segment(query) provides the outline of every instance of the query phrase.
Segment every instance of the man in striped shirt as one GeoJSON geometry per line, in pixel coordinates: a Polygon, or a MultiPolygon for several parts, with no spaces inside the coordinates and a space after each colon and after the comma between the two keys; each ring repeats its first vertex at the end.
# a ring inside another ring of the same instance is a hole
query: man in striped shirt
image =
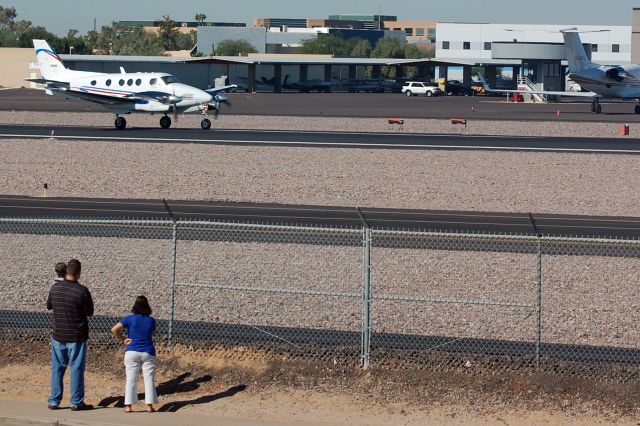
{"type": "Polygon", "coordinates": [[[52,285],[47,302],[47,309],[53,310],[53,330],[51,342],[51,393],[48,400],[48,409],[58,409],[63,395],[63,379],[67,366],[70,366],[71,382],[71,392],[70,405],[72,411],[93,409],[93,406],[84,402],[84,373],[85,369],[88,333],[88,317],[93,315],[94,309],[92,298],[89,290],[78,282],[81,272],[81,262],[73,258],[67,263],[65,280],[56,282],[52,285]]]}

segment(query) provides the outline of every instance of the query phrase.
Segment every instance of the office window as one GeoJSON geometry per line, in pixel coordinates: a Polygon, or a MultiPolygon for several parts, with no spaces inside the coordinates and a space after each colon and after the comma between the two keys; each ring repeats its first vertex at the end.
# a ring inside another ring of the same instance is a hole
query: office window
{"type": "Polygon", "coordinates": [[[413,36],[413,28],[405,28],[405,32],[406,36],[413,36]]]}
{"type": "Polygon", "coordinates": [[[484,42],[484,50],[486,51],[490,51],[492,47],[492,43],[490,42],[484,42]]]}
{"type": "Polygon", "coordinates": [[[470,42],[463,42],[463,50],[470,50],[470,42]]]}
{"type": "Polygon", "coordinates": [[[450,49],[450,42],[448,41],[443,41],[442,44],[442,48],[443,50],[447,50],[450,49]]]}
{"type": "Polygon", "coordinates": [[[559,64],[548,63],[544,63],[544,76],[547,77],[559,77],[560,75],[560,68],[559,64]]]}
{"type": "Polygon", "coordinates": [[[592,52],[598,52],[598,44],[592,44],[591,47],[592,48],[592,52]]]}
{"type": "Polygon", "coordinates": [[[424,28],[416,28],[416,36],[424,36],[425,34],[424,28]]]}
{"type": "Polygon", "coordinates": [[[618,44],[613,44],[612,47],[612,52],[615,53],[619,53],[620,51],[620,45],[618,44]]]}

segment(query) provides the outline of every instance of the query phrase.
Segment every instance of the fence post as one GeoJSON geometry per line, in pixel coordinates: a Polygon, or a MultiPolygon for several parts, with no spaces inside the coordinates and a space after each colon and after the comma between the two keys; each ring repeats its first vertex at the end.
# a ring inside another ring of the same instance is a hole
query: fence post
{"type": "Polygon", "coordinates": [[[371,228],[358,207],[357,211],[363,224],[363,245],[364,251],[363,268],[364,282],[362,312],[362,330],[361,359],[362,365],[364,369],[368,369],[370,359],[371,341],[371,297],[372,293],[371,288],[371,228]]]}
{"type": "Polygon", "coordinates": [[[529,212],[529,217],[537,237],[537,253],[536,276],[536,299],[535,303],[536,317],[535,348],[535,367],[536,371],[539,370],[541,345],[541,314],[542,292],[542,236],[537,227],[533,215],[529,212]]]}
{"type": "Polygon", "coordinates": [[[541,315],[542,293],[542,241],[540,235],[538,238],[537,257],[536,280],[536,301],[535,305],[536,309],[536,333],[535,356],[535,369],[539,371],[541,342],[541,315]]]}
{"type": "Polygon", "coordinates": [[[172,229],[172,276],[170,292],[169,309],[168,339],[167,345],[169,349],[172,349],[174,328],[174,307],[176,279],[177,253],[177,222],[166,201],[163,198],[163,202],[173,222],[172,229]]]}

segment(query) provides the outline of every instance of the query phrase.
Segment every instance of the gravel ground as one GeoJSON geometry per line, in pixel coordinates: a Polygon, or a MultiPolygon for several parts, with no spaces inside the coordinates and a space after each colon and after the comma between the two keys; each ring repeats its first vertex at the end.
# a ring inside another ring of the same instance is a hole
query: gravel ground
{"type": "Polygon", "coordinates": [[[0,185],[4,194],[40,196],[43,183],[48,182],[50,196],[71,197],[180,199],[394,208],[605,215],[640,216],[640,176],[638,172],[640,157],[629,155],[595,155],[560,153],[526,153],[504,152],[374,150],[153,144],[13,139],[0,139],[0,156],[3,160],[0,185]]]}
{"type": "MultiPolygon", "coordinates": [[[[295,117],[271,116],[236,116],[222,113],[213,123],[213,132],[215,128],[226,129],[249,129],[327,131],[382,132],[459,133],[487,135],[542,136],[619,137],[620,123],[579,122],[537,122],[468,120],[466,131],[459,125],[452,125],[449,120],[407,119],[402,128],[389,125],[386,119],[378,118],[295,117]]],[[[79,124],[95,127],[113,128],[113,115],[109,113],[74,113],[70,112],[44,113],[0,111],[0,123],[11,124],[62,125],[75,126],[79,124]]],[[[134,114],[126,117],[128,127],[159,127],[159,115],[134,114]]],[[[200,115],[184,115],[171,125],[178,128],[200,128],[200,115]]],[[[640,138],[640,126],[631,125],[629,137],[640,138]]]]}

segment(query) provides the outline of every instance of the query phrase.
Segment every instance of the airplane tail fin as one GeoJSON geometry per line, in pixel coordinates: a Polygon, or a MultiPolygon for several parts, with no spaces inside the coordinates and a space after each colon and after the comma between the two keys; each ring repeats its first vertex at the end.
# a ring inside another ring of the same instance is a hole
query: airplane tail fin
{"type": "Polygon", "coordinates": [[[572,29],[561,30],[564,40],[565,50],[568,62],[569,68],[571,72],[579,72],[596,66],[588,59],[580,38],[579,34],[576,28],[570,28],[572,29]]]}
{"type": "Polygon", "coordinates": [[[38,40],[34,39],[33,42],[36,54],[36,57],[42,78],[48,80],[65,81],[66,77],[70,72],[64,65],[61,59],[49,45],[46,40],[38,40]]]}

